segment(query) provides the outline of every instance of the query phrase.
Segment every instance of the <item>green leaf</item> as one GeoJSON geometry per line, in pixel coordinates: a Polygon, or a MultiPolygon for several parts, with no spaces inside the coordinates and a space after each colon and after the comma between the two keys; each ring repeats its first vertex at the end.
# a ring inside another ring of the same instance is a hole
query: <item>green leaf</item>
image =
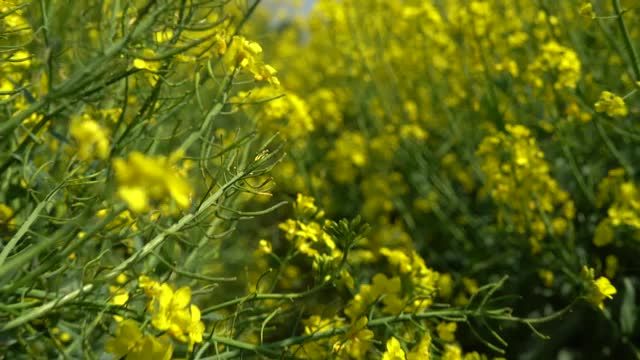
{"type": "Polygon", "coordinates": [[[637,312],[635,296],[635,289],[631,279],[627,277],[628,278],[624,278],[624,291],[620,313],[620,322],[621,330],[624,335],[628,335],[632,334],[635,326],[637,316],[637,312]]]}

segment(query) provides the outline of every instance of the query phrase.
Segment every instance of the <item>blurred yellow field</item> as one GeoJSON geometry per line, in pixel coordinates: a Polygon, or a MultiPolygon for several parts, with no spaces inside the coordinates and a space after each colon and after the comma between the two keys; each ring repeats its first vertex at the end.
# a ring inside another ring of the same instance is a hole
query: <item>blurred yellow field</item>
{"type": "Polygon", "coordinates": [[[71,3],[49,0],[4,0],[0,6],[0,359],[382,359],[386,360],[575,359],[640,359],[636,290],[640,281],[640,192],[635,167],[640,159],[638,114],[640,7],[635,1],[446,0],[81,0],[71,3]]]}

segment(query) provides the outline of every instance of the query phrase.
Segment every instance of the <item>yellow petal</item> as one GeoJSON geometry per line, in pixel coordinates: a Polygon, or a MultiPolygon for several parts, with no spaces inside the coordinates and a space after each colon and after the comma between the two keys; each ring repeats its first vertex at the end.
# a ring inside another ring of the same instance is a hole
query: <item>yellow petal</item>
{"type": "Polygon", "coordinates": [[[191,289],[188,287],[180,287],[175,293],[173,297],[172,304],[171,306],[176,309],[184,309],[188,306],[191,301],[191,289]]]}
{"type": "Polygon", "coordinates": [[[146,192],[143,188],[139,187],[125,187],[127,186],[118,188],[118,193],[120,197],[124,200],[132,211],[137,212],[143,212],[147,209],[148,203],[148,196],[146,192]]]}

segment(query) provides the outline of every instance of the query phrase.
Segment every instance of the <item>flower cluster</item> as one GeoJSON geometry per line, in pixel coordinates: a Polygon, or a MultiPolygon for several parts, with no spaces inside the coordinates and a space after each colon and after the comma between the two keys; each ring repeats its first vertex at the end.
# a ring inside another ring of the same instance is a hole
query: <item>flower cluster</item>
{"type": "Polygon", "coordinates": [[[153,200],[157,201],[164,205],[168,205],[167,199],[172,199],[181,208],[187,208],[190,204],[191,187],[182,174],[185,170],[176,169],[175,164],[180,157],[179,151],[169,157],[161,156],[148,156],[138,152],[132,152],[127,159],[118,158],[113,160],[113,165],[118,186],[118,194],[127,204],[131,210],[138,213],[148,211],[153,200]]]}
{"type": "Polygon", "coordinates": [[[595,110],[598,112],[605,112],[608,116],[615,117],[624,117],[628,115],[628,110],[623,98],[611,92],[607,91],[602,91],[599,99],[595,104],[595,110]]]}
{"type": "Polygon", "coordinates": [[[477,154],[482,160],[482,169],[487,179],[485,189],[499,207],[497,214],[499,224],[506,229],[513,229],[519,234],[528,234],[533,253],[540,252],[541,242],[550,232],[560,237],[567,231],[570,221],[575,217],[575,208],[569,196],[551,176],[549,166],[529,129],[521,125],[507,125],[505,131],[486,137],[478,147],[477,154]],[[551,222],[547,225],[543,216],[548,217],[551,222]]]}
{"type": "Polygon", "coordinates": [[[168,335],[157,337],[144,334],[140,329],[141,324],[127,319],[120,323],[116,332],[116,336],[105,343],[105,349],[120,359],[132,360],[141,359],[166,360],[171,360],[173,353],[173,346],[168,335]]]}
{"type": "Polygon", "coordinates": [[[87,160],[95,158],[104,160],[108,157],[110,149],[110,144],[108,135],[104,128],[87,114],[83,114],[82,116],[72,119],[70,130],[70,134],[78,145],[78,155],[80,159],[87,160]]]}
{"type": "Polygon", "coordinates": [[[581,74],[581,62],[576,52],[569,48],[561,45],[554,41],[551,41],[542,45],[541,49],[541,53],[528,68],[528,75],[533,85],[539,88],[543,86],[545,82],[543,78],[543,74],[553,74],[553,87],[558,90],[567,88],[572,89],[576,87],[577,82],[580,78],[581,74]]]}
{"type": "Polygon", "coordinates": [[[604,309],[604,299],[610,299],[617,293],[617,289],[613,286],[608,278],[601,276],[596,279],[594,275],[594,269],[584,266],[582,269],[581,275],[586,284],[586,299],[592,304],[600,308],[601,310],[604,309]]]}
{"type": "Polygon", "coordinates": [[[139,279],[139,286],[150,299],[147,305],[147,309],[152,315],[151,324],[157,329],[161,331],[165,331],[175,339],[181,342],[189,344],[190,351],[194,344],[202,342],[202,338],[204,330],[204,325],[201,319],[200,309],[195,305],[191,303],[191,289],[188,287],[182,287],[176,290],[166,283],[160,283],[142,275],[139,279]]]}
{"type": "Polygon", "coordinates": [[[263,50],[258,43],[248,40],[242,36],[235,36],[231,39],[231,43],[224,53],[225,64],[231,68],[243,69],[251,73],[256,81],[264,81],[275,86],[281,84],[276,76],[276,70],[270,65],[263,63],[261,58],[263,50]]]}
{"type": "Polygon", "coordinates": [[[618,227],[626,226],[637,232],[640,231],[640,191],[637,187],[634,182],[625,179],[625,171],[621,168],[616,168],[609,171],[607,177],[599,184],[597,198],[599,207],[603,207],[606,204],[610,204],[607,213],[608,216],[600,221],[595,230],[593,240],[594,245],[600,247],[605,246],[613,242],[615,234],[614,229],[618,227]]]}
{"type": "Polygon", "coordinates": [[[621,8],[619,2],[512,0],[313,0],[308,8],[280,13],[259,1],[207,1],[85,0],[68,7],[61,1],[6,0],[0,3],[0,172],[0,276],[3,299],[0,309],[0,353],[9,357],[89,357],[105,350],[117,359],[232,358],[479,360],[491,358],[473,350],[535,352],[520,330],[542,323],[552,339],[578,333],[585,342],[546,342],[545,355],[567,352],[580,357],[625,358],[640,330],[629,318],[640,277],[635,271],[640,235],[640,190],[636,166],[638,130],[633,118],[640,86],[637,53],[639,12],[621,8]],[[595,331],[582,332],[580,319],[592,320],[595,331]]]}
{"type": "Polygon", "coordinates": [[[267,134],[272,134],[278,132],[287,140],[300,141],[314,129],[314,123],[309,113],[309,109],[305,101],[294,93],[286,91],[280,87],[268,86],[255,89],[249,92],[240,92],[229,100],[236,105],[248,110],[260,105],[256,112],[248,111],[253,117],[260,131],[267,134]]]}

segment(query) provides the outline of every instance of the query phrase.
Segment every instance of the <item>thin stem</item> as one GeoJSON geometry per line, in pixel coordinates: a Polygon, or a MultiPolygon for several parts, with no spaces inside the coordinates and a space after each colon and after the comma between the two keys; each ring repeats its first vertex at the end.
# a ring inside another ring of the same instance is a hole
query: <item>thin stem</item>
{"type": "MultiPolygon", "coordinates": [[[[526,324],[530,326],[555,320],[570,312],[578,300],[578,298],[566,307],[557,312],[544,317],[536,318],[523,318],[511,316],[508,308],[499,309],[486,311],[457,309],[434,310],[421,313],[402,314],[395,316],[388,316],[375,319],[368,322],[368,327],[373,327],[386,326],[392,323],[412,321],[433,318],[444,318],[454,321],[467,321],[468,317],[490,318],[496,320],[511,321],[526,324]]],[[[265,344],[261,346],[226,338],[212,337],[210,341],[225,344],[240,349],[260,353],[266,353],[298,344],[315,341],[347,333],[352,328],[352,324],[314,333],[291,337],[283,340],[265,344]]],[[[217,359],[220,357],[215,356],[206,359],[217,359]]]]}
{"type": "Polygon", "coordinates": [[[632,167],[617,149],[607,134],[601,123],[598,119],[594,119],[594,123],[597,131],[599,135],[612,155],[617,159],[620,164],[624,167],[626,172],[631,176],[634,174],[633,168],[632,167]]]}
{"type": "Polygon", "coordinates": [[[270,300],[293,300],[305,297],[312,294],[318,292],[327,286],[319,286],[304,292],[300,293],[280,294],[251,294],[247,296],[227,301],[210,307],[202,310],[201,312],[203,315],[228,307],[251,301],[270,300]]]}
{"type": "Polygon", "coordinates": [[[621,10],[619,0],[612,0],[612,3],[617,16],[617,22],[622,33],[627,51],[631,59],[633,71],[634,71],[636,81],[640,80],[640,63],[637,54],[633,45],[625,22],[623,18],[623,15],[625,11],[621,10]]]}

